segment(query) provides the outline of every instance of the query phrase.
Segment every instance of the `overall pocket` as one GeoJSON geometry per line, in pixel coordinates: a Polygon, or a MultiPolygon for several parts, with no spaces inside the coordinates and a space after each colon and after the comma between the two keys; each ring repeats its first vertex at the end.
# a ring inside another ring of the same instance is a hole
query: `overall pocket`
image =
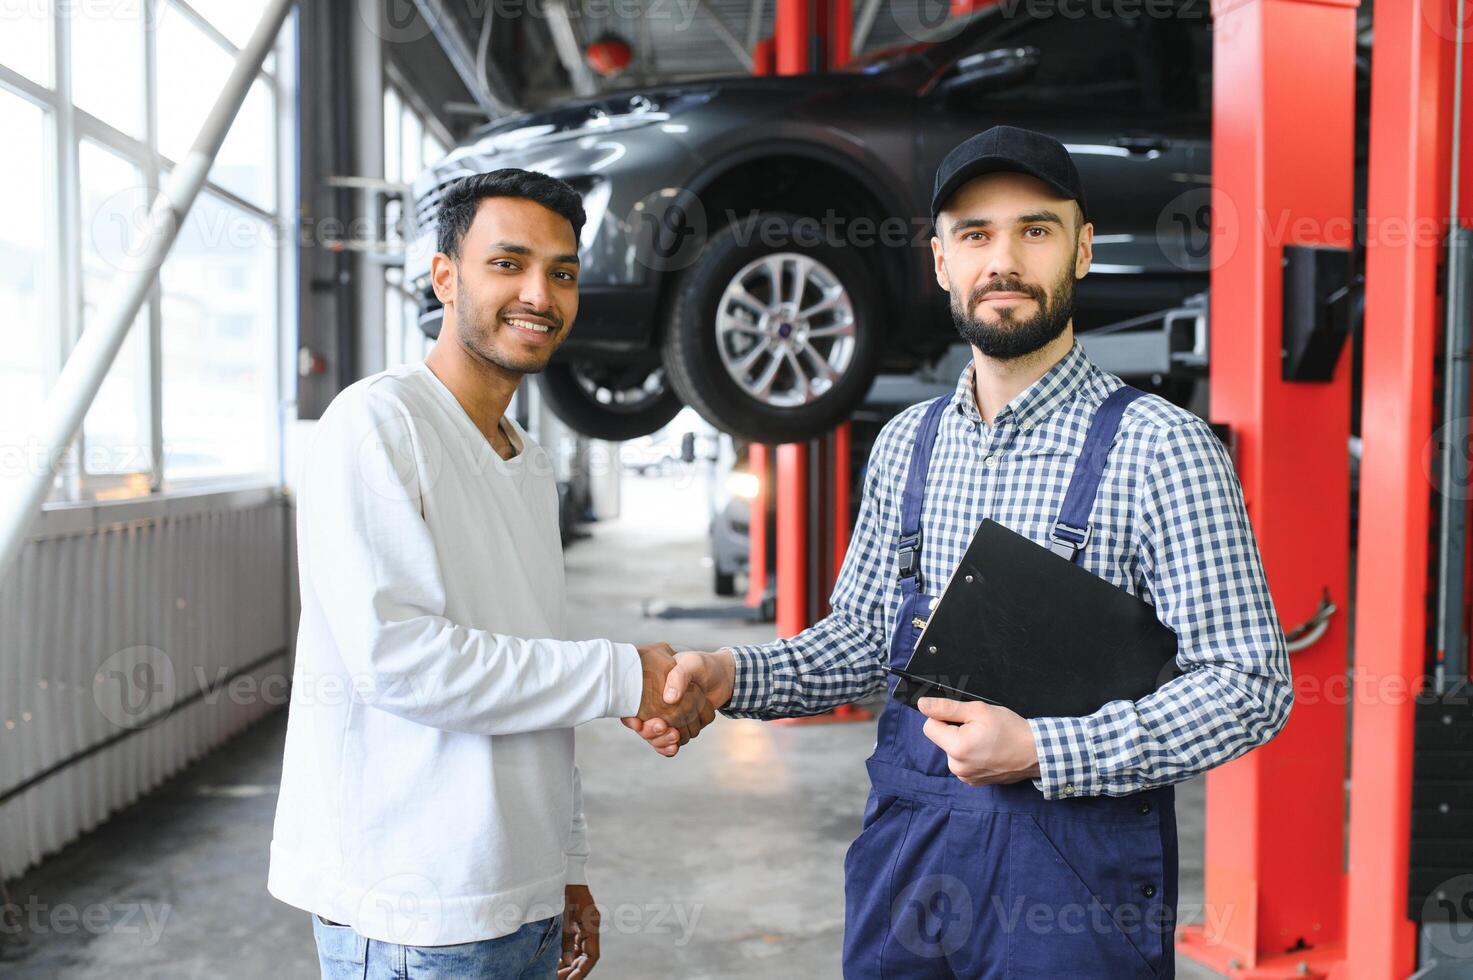
{"type": "Polygon", "coordinates": [[[1156,977],[1164,973],[1160,929],[1172,927],[1162,908],[1163,866],[1159,830],[1153,818],[1138,821],[1098,820],[1073,812],[1061,812],[1057,818],[1019,813],[1010,818],[1008,879],[1009,963],[1011,976],[1063,975],[1101,978],[1156,977]]]}

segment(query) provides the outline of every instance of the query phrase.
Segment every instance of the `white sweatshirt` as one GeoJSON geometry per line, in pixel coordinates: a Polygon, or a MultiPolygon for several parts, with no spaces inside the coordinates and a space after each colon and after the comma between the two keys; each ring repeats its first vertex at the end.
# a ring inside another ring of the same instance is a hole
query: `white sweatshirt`
{"type": "Polygon", "coordinates": [[[495,938],[563,910],[565,884],[583,882],[587,853],[572,727],[593,719],[637,714],[641,692],[641,666],[634,646],[602,640],[574,642],[560,639],[564,625],[564,574],[551,459],[511,418],[504,425],[519,454],[503,461],[441,381],[422,362],[367,377],[344,390],[321,416],[300,483],[296,514],[302,607],[281,787],[271,847],[268,889],[276,898],[383,941],[415,945],[446,945],[495,938]]]}

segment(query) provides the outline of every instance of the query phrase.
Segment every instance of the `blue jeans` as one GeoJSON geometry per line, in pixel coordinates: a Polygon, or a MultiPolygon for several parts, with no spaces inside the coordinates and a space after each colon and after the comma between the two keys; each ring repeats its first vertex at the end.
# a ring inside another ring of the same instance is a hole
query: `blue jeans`
{"type": "Polygon", "coordinates": [[[493,939],[443,946],[411,946],[390,943],[363,937],[347,925],[329,925],[313,913],[312,920],[323,980],[504,980],[554,980],[561,953],[562,917],[558,916],[525,924],[517,932],[493,939]]]}

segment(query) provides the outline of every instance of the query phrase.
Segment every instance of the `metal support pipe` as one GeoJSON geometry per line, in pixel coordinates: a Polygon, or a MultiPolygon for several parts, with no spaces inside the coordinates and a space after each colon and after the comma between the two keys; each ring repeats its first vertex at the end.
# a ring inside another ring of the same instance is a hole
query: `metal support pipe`
{"type": "Polygon", "coordinates": [[[851,43],[851,54],[856,57],[863,52],[864,48],[867,43],[881,4],[881,0],[866,0],[854,25],[851,43]]]}
{"type": "Polygon", "coordinates": [[[1460,223],[1462,94],[1464,18],[1457,17],[1453,50],[1454,68],[1450,185],[1445,294],[1444,341],[1444,409],[1442,422],[1446,437],[1442,441],[1436,661],[1434,667],[1434,690],[1439,694],[1447,692],[1450,681],[1460,688],[1466,685],[1468,675],[1467,644],[1463,629],[1466,510],[1462,469],[1466,466],[1463,450],[1470,404],[1469,375],[1473,325],[1469,323],[1472,231],[1460,223]]]}
{"type": "Polygon", "coordinates": [[[46,401],[33,442],[44,450],[45,460],[15,480],[0,498],[0,584],[5,578],[45,500],[62,458],[80,427],[158,274],[203,184],[228,131],[276,39],[294,0],[270,0],[248,43],[240,50],[229,78],[188,153],[178,163],[152,205],[139,251],[137,271],[114,280],[96,323],[79,337],[46,401]]]}
{"type": "MultiPolygon", "coordinates": [[[[502,100],[496,93],[492,92],[485,76],[479,76],[475,54],[452,18],[443,8],[442,0],[414,0],[415,6],[458,76],[476,102],[492,120],[515,112],[517,108],[502,100]]],[[[493,7],[488,4],[484,16],[493,17],[493,7]]]]}
{"type": "MultiPolygon", "coordinates": [[[[1447,239],[1445,315],[1444,398],[1441,476],[1438,582],[1437,643],[1433,687],[1439,695],[1468,682],[1467,643],[1463,628],[1466,521],[1466,459],[1464,453],[1470,403],[1469,376],[1473,326],[1470,322],[1470,280],[1473,276],[1473,231],[1461,225],[1454,210],[1447,239]]],[[[1453,208],[1457,208],[1457,116],[1455,112],[1452,162],[1453,208]]]]}

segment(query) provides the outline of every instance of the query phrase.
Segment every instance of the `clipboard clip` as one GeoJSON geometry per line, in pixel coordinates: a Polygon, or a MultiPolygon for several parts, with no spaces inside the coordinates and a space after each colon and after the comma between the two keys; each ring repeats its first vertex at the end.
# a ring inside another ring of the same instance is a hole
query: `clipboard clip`
{"type": "Polygon", "coordinates": [[[1051,537],[1050,551],[1072,562],[1080,551],[1085,548],[1092,536],[1092,526],[1087,524],[1082,528],[1077,528],[1059,521],[1055,525],[1051,537]]]}

